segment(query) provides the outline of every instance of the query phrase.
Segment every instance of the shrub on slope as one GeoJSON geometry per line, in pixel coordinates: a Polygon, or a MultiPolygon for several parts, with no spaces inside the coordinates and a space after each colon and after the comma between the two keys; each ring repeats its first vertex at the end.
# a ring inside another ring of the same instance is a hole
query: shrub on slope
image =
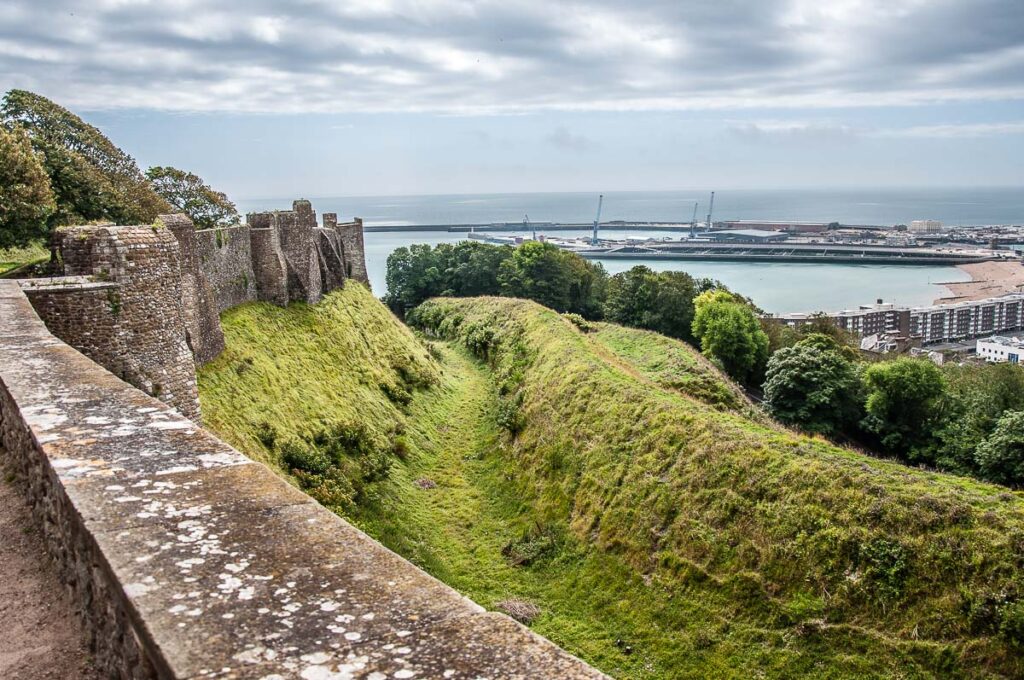
{"type": "Polygon", "coordinates": [[[372,483],[385,478],[392,458],[402,455],[403,406],[411,399],[411,391],[438,381],[439,369],[422,343],[361,285],[349,284],[314,305],[293,304],[283,308],[260,302],[232,308],[221,317],[228,347],[223,354],[198,372],[204,424],[242,450],[291,472],[308,492],[326,505],[343,507],[360,499],[372,483]]]}
{"type": "Polygon", "coordinates": [[[730,616],[788,630],[793,638],[820,639],[827,654],[884,654],[907,659],[932,672],[1020,676],[1024,671],[1024,498],[1001,487],[903,467],[752,421],[741,414],[723,411],[657,384],[612,358],[597,340],[557,314],[528,301],[494,298],[428,300],[409,319],[433,334],[460,341],[493,367],[508,411],[521,488],[545,522],[566,522],[579,539],[622,556],[647,576],[677,582],[690,597],[722,597],[730,616]]]}

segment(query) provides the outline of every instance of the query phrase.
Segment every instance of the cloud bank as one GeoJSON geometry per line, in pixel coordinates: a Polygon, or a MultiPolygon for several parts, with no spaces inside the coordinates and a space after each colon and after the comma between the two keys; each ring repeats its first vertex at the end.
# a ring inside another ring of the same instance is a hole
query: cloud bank
{"type": "Polygon", "coordinates": [[[425,111],[453,114],[518,113],[542,110],[589,111],[890,106],[952,101],[1024,100],[1024,3],[1019,0],[699,0],[660,0],[556,2],[541,0],[381,0],[273,2],[269,0],[9,0],[0,6],[0,86],[33,89],[82,110],[130,108],[188,111],[278,112],[425,111]]]}

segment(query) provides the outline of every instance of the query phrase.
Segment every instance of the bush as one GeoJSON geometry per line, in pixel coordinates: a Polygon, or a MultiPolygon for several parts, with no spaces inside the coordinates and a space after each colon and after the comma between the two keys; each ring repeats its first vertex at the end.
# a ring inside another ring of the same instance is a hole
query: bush
{"type": "Polygon", "coordinates": [[[552,556],[557,552],[559,544],[553,531],[538,526],[525,533],[517,539],[511,541],[502,548],[502,554],[511,566],[528,566],[544,560],[552,556]]]}

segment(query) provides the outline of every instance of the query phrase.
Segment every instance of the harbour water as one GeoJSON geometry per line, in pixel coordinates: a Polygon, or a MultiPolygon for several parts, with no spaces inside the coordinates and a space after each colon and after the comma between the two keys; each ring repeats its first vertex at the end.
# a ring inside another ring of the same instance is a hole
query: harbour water
{"type": "MultiPolygon", "coordinates": [[[[836,311],[882,299],[899,304],[924,305],[947,293],[940,282],[969,280],[967,274],[952,266],[894,266],[829,264],[639,261],[610,260],[602,263],[611,274],[642,263],[654,269],[676,269],[717,279],[749,297],[768,312],[836,311]]],[[[947,224],[1024,224],[1024,188],[947,189],[832,191],[718,191],[715,201],[715,219],[777,219],[889,225],[919,219],[938,219],[947,224]]],[[[535,193],[529,194],[312,198],[317,212],[337,212],[341,219],[359,215],[367,225],[458,224],[521,221],[527,213],[532,221],[585,222],[592,220],[596,209],[596,193],[535,193]]],[[[690,221],[694,201],[699,201],[698,216],[707,210],[707,192],[681,191],[677,192],[606,192],[602,220],[690,221]]],[[[435,231],[366,233],[365,238],[367,264],[373,289],[378,296],[385,293],[386,257],[397,247],[420,243],[458,242],[465,234],[435,231]]],[[[263,199],[237,202],[240,212],[289,208],[291,199],[263,199]]],[[[664,232],[617,232],[604,228],[602,236],[632,238],[678,236],[664,232]]],[[[586,232],[557,232],[559,237],[585,236],[586,232]]]]}

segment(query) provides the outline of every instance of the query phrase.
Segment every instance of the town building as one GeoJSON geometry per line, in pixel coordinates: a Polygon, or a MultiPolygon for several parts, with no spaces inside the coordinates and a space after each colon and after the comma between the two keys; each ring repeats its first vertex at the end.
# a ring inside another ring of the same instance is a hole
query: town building
{"type": "Polygon", "coordinates": [[[757,229],[737,229],[733,230],[722,230],[710,232],[706,235],[710,240],[719,241],[749,243],[769,243],[783,241],[789,238],[785,232],[757,229]]]}
{"type": "Polygon", "coordinates": [[[993,336],[977,340],[976,352],[978,357],[993,363],[1020,363],[1020,359],[1024,353],[1024,339],[1017,337],[993,336]]]}
{"type": "Polygon", "coordinates": [[[935,233],[943,231],[943,224],[941,221],[928,219],[926,220],[915,220],[910,223],[909,228],[909,232],[920,233],[935,233]]]}
{"type": "MultiPolygon", "coordinates": [[[[920,307],[899,307],[879,300],[875,304],[827,315],[838,327],[851,332],[862,338],[879,334],[892,333],[900,337],[919,338],[923,345],[957,341],[1021,330],[1024,326],[1024,293],[1012,293],[1001,297],[920,307]]],[[[792,326],[798,326],[811,321],[817,314],[786,314],[775,318],[780,322],[792,326]]]]}

